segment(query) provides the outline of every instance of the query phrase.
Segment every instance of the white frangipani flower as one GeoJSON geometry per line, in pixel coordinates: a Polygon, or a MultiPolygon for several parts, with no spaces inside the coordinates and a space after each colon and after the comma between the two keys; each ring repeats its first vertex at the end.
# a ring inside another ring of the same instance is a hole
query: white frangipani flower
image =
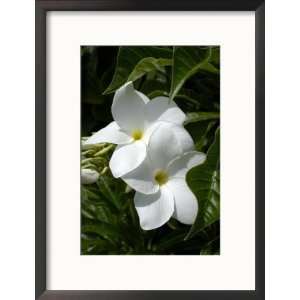
{"type": "Polygon", "coordinates": [[[168,97],[157,97],[150,101],[145,95],[134,89],[132,82],[129,82],[116,91],[113,101],[111,109],[114,121],[104,128],[92,135],[84,144],[94,144],[106,142],[113,143],[118,145],[113,154],[109,163],[113,176],[117,178],[123,176],[138,167],[144,160],[146,156],[147,146],[150,137],[153,131],[160,123],[164,122],[171,123],[175,125],[182,125],[185,119],[185,115],[172,100],[171,103],[168,97]]]}
{"type": "Polygon", "coordinates": [[[99,173],[97,171],[90,169],[81,169],[81,183],[84,184],[91,184],[95,183],[98,179],[99,177],[99,173]]]}
{"type": "Polygon", "coordinates": [[[185,176],[189,169],[204,162],[206,158],[205,154],[200,152],[194,151],[193,146],[190,142],[191,138],[185,129],[179,126],[175,127],[173,126],[171,131],[169,125],[161,125],[154,131],[149,140],[147,157],[140,166],[122,178],[128,185],[137,191],[134,198],[135,205],[140,221],[141,227],[145,230],[149,230],[157,228],[163,225],[172,217],[185,224],[193,224],[197,215],[198,207],[197,199],[188,186],[185,180],[185,176]]]}

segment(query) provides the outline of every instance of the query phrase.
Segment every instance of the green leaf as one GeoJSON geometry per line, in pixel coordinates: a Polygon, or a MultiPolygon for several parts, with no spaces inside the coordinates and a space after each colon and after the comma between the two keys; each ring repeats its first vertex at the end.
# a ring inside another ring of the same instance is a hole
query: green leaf
{"type": "Polygon", "coordinates": [[[208,121],[203,121],[199,122],[191,123],[185,126],[185,127],[192,137],[194,141],[195,145],[195,149],[198,151],[206,153],[209,147],[213,142],[215,138],[215,132],[217,127],[218,129],[219,125],[219,120],[206,120],[208,121]]]}
{"type": "Polygon", "coordinates": [[[193,112],[191,113],[187,113],[185,123],[184,121],[184,125],[186,125],[190,123],[194,123],[197,122],[210,120],[219,119],[219,113],[217,112],[193,112]]]}
{"type": "Polygon", "coordinates": [[[156,90],[152,92],[147,95],[149,98],[150,99],[157,98],[155,97],[163,96],[167,97],[169,96],[168,93],[162,90],[156,90]]]}
{"type": "MultiPolygon", "coordinates": [[[[215,109],[213,102],[214,101],[212,97],[207,93],[199,93],[192,89],[185,88],[181,88],[174,98],[175,101],[178,100],[178,104],[184,104],[186,108],[183,110],[187,112],[204,111],[211,111],[215,109]]],[[[202,79],[202,78],[198,80],[204,81],[202,79]]],[[[193,82],[193,84],[198,84],[195,82],[193,82]]]]}
{"type": "MultiPolygon", "coordinates": [[[[201,141],[206,134],[211,122],[215,122],[213,121],[202,121],[204,122],[191,123],[185,126],[185,127],[192,137],[195,143],[195,145],[200,141],[201,141]]],[[[198,149],[197,149],[198,151],[200,150],[198,149]]]]}
{"type": "Polygon", "coordinates": [[[160,76],[156,76],[152,79],[150,79],[146,78],[139,89],[143,94],[147,95],[149,99],[152,99],[159,96],[164,96],[169,97],[169,93],[170,85],[168,78],[160,76]]]}
{"type": "Polygon", "coordinates": [[[200,255],[219,255],[220,253],[220,238],[219,236],[210,241],[205,245],[201,248],[200,255]]]}
{"type": "Polygon", "coordinates": [[[207,154],[207,158],[204,164],[192,168],[188,173],[186,177],[187,183],[197,198],[198,202],[198,214],[195,222],[187,236],[186,239],[190,238],[212,223],[219,219],[220,201],[220,196],[219,192],[220,188],[220,139],[219,128],[216,132],[214,143],[210,147],[207,154]]]}
{"type": "Polygon", "coordinates": [[[154,91],[160,91],[160,94],[162,94],[166,93],[167,97],[169,88],[167,81],[163,82],[159,80],[148,79],[144,81],[140,89],[141,92],[149,96],[151,94],[156,92],[154,91]]]}
{"type": "Polygon", "coordinates": [[[152,57],[148,57],[141,60],[140,60],[131,73],[128,78],[127,81],[134,81],[138,79],[147,73],[157,70],[161,72],[165,72],[163,67],[172,65],[172,61],[171,59],[167,59],[159,58],[157,59],[152,57]]]}
{"type": "Polygon", "coordinates": [[[206,71],[212,73],[219,73],[218,69],[211,64],[210,60],[212,53],[212,47],[195,47],[181,46],[179,47],[174,47],[173,54],[173,64],[172,81],[170,94],[170,98],[173,99],[187,80],[196,73],[200,71],[206,71]]]}
{"type": "Polygon", "coordinates": [[[164,251],[172,249],[176,249],[176,247],[175,246],[184,241],[184,238],[186,234],[179,231],[175,231],[177,232],[172,232],[169,234],[164,236],[164,237],[161,242],[160,242],[155,245],[155,249],[160,251],[164,251]]]}
{"type": "Polygon", "coordinates": [[[81,204],[82,214],[85,218],[93,220],[97,220],[104,223],[115,223],[116,217],[114,213],[114,211],[110,210],[110,207],[108,201],[103,202],[83,201],[81,204]]]}
{"type": "Polygon", "coordinates": [[[88,254],[91,255],[107,254],[111,252],[112,251],[116,251],[121,249],[118,248],[120,247],[113,244],[106,240],[98,239],[90,239],[83,234],[82,233],[81,242],[81,254],[84,255],[88,254]]]}
{"type": "MultiPolygon", "coordinates": [[[[202,136],[195,142],[195,149],[198,151],[203,152],[205,147],[206,147],[212,143],[214,138],[214,133],[215,131],[213,129],[216,124],[216,121],[208,121],[210,122],[206,123],[207,125],[206,129],[202,136]]],[[[193,123],[196,124],[200,124],[198,123],[193,123]]],[[[203,122],[199,123],[202,124],[203,122]]]]}
{"type": "Polygon", "coordinates": [[[138,79],[146,73],[154,70],[158,67],[171,64],[170,60],[172,57],[172,50],[167,48],[159,47],[154,47],[127,46],[123,47],[120,47],[118,55],[116,69],[112,81],[103,94],[108,94],[113,92],[128,81],[138,79]],[[149,60],[145,60],[146,57],[149,60]]]}
{"type": "Polygon", "coordinates": [[[121,209],[122,204],[120,200],[125,188],[125,184],[119,180],[114,180],[106,176],[100,176],[98,182],[98,186],[100,191],[109,202],[115,206],[118,210],[121,209]]]}
{"type": "Polygon", "coordinates": [[[210,62],[215,66],[219,68],[220,64],[220,47],[218,46],[214,47],[213,46],[212,50],[210,62]]]}
{"type": "Polygon", "coordinates": [[[81,232],[84,233],[92,233],[97,235],[103,238],[104,239],[109,241],[113,243],[118,243],[122,237],[122,235],[120,235],[120,233],[117,228],[116,228],[110,224],[103,223],[99,223],[96,225],[86,225],[82,226],[81,232]]]}

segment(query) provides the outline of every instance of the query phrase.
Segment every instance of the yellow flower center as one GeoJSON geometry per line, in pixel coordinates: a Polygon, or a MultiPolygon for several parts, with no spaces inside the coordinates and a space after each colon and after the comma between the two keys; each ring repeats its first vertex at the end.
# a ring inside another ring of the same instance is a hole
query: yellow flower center
{"type": "Polygon", "coordinates": [[[168,174],[163,170],[159,170],[155,172],[154,178],[155,180],[160,186],[164,184],[168,181],[168,174]]]}
{"type": "Polygon", "coordinates": [[[132,136],[134,140],[140,140],[143,136],[143,132],[141,130],[137,129],[132,132],[132,136]]]}

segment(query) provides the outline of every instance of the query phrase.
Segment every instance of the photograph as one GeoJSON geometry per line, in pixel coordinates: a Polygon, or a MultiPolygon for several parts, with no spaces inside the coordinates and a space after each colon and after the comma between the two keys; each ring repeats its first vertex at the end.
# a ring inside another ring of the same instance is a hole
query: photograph
{"type": "Polygon", "coordinates": [[[220,108],[221,47],[217,45],[204,45],[182,46],[175,45],[149,46],[133,46],[129,45],[111,46],[80,45],[81,135],[78,139],[80,146],[81,193],[80,218],[80,255],[222,255],[220,244],[221,205],[220,192],[220,138],[222,134],[220,108]]]}

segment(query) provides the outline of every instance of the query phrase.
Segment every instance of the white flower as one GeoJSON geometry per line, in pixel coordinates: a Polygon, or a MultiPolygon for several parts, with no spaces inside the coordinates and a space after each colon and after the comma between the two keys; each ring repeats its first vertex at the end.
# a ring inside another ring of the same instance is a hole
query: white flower
{"type": "Polygon", "coordinates": [[[81,172],[81,183],[84,184],[91,184],[95,183],[98,179],[99,177],[99,173],[97,171],[90,169],[82,169],[81,172]]]}
{"type": "Polygon", "coordinates": [[[180,126],[174,127],[170,130],[170,125],[162,125],[154,131],[149,140],[147,157],[141,165],[131,172],[121,178],[128,184],[128,185],[137,191],[134,198],[135,205],[140,221],[141,227],[145,230],[150,230],[160,227],[172,217],[185,224],[193,224],[197,215],[198,207],[197,199],[186,184],[185,177],[189,169],[204,162],[206,158],[205,154],[193,150],[193,147],[190,143],[190,137],[186,130],[180,126]]]}
{"type": "Polygon", "coordinates": [[[172,100],[171,103],[167,97],[157,97],[150,101],[145,95],[134,89],[133,85],[130,81],[116,91],[113,101],[111,109],[114,121],[104,128],[95,133],[87,140],[85,144],[94,144],[106,142],[113,143],[118,145],[113,154],[110,161],[110,168],[114,177],[118,178],[137,168],[144,160],[146,156],[147,144],[153,130],[162,122],[168,122],[177,125],[182,125],[185,119],[185,115],[172,100]]]}

